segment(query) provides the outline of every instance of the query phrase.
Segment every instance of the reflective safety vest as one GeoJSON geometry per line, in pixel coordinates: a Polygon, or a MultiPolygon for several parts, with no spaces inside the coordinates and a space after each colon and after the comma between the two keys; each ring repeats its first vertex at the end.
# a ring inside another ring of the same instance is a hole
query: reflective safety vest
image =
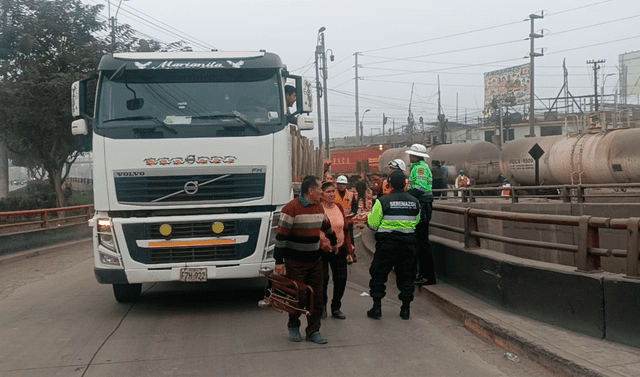
{"type": "Polygon", "coordinates": [[[432,192],[432,186],[433,180],[430,168],[424,160],[422,160],[416,163],[412,163],[411,168],[411,174],[409,179],[409,183],[408,190],[417,189],[423,192],[428,194],[432,192]]]}
{"type": "Polygon", "coordinates": [[[352,211],[352,207],[353,197],[350,191],[346,190],[345,191],[344,198],[341,196],[339,190],[336,190],[335,201],[335,202],[339,204],[343,207],[345,214],[345,215],[349,215],[352,211]]]}
{"type": "Polygon", "coordinates": [[[420,217],[420,202],[411,195],[403,191],[396,191],[377,200],[373,207],[372,211],[368,217],[368,223],[373,227],[378,228],[377,233],[387,233],[396,232],[408,234],[414,234],[416,225],[418,224],[420,217]]]}

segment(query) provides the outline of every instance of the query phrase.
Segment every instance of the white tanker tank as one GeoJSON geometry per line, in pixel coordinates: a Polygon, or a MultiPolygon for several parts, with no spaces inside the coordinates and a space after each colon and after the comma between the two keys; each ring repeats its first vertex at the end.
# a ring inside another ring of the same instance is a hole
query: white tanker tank
{"type": "Polygon", "coordinates": [[[631,183],[640,182],[640,152],[638,148],[640,144],[640,129],[615,129],[611,130],[595,130],[568,135],[522,139],[513,141],[504,146],[501,154],[500,167],[503,176],[523,185],[535,185],[534,159],[529,155],[529,151],[537,143],[545,153],[541,157],[539,161],[539,181],[540,185],[611,183],[631,183]]]}
{"type": "MultiPolygon", "coordinates": [[[[428,149],[429,158],[424,158],[431,168],[433,160],[445,161],[448,168],[448,183],[453,185],[458,174],[459,170],[464,170],[467,176],[476,184],[492,183],[497,182],[501,174],[500,167],[500,150],[494,144],[487,142],[474,142],[476,143],[453,144],[438,145],[428,149]]],[[[389,173],[388,165],[389,161],[399,158],[403,159],[409,168],[409,156],[404,152],[410,148],[396,148],[385,151],[380,158],[380,170],[384,175],[389,173]]]]}

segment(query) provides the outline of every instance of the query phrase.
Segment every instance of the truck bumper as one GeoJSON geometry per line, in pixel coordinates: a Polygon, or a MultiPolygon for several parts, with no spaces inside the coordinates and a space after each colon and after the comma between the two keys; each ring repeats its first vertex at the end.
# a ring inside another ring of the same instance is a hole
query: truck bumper
{"type": "Polygon", "coordinates": [[[100,284],[129,284],[125,271],[121,269],[104,269],[94,268],[94,272],[97,280],[100,284]]]}

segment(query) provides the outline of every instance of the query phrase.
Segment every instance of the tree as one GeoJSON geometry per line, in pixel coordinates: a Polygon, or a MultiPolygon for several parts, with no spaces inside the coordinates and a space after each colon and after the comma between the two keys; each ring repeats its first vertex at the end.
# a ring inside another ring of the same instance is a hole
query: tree
{"type": "Polygon", "coordinates": [[[50,184],[56,193],[58,206],[67,205],[62,190],[63,174],[73,162],[80,151],[78,140],[71,133],[70,87],[72,82],[84,77],[95,68],[106,47],[105,41],[94,37],[94,33],[106,29],[105,25],[97,20],[97,16],[102,7],[84,5],[78,0],[3,0],[0,41],[0,117],[4,121],[0,125],[0,139],[5,140],[16,161],[24,161],[31,169],[41,167],[47,172],[50,184]]]}
{"type": "Polygon", "coordinates": [[[45,170],[52,188],[56,193],[58,206],[67,205],[61,188],[70,167],[83,150],[82,139],[71,134],[71,117],[70,89],[73,82],[86,77],[95,70],[102,55],[114,51],[134,51],[150,45],[150,50],[186,50],[190,48],[181,41],[165,45],[153,40],[139,45],[139,41],[134,35],[135,31],[127,24],[119,25],[116,31],[116,44],[112,46],[110,38],[97,37],[98,33],[107,30],[107,25],[96,18],[104,5],[88,6],[77,0],[0,0],[0,117],[0,140],[4,140],[13,157],[14,163],[23,164],[31,170],[45,170]]]}

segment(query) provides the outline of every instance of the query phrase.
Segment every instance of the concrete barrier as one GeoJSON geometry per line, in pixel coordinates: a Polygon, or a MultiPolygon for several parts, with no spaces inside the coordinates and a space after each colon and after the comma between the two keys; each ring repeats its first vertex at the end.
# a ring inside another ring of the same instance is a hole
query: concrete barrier
{"type": "Polygon", "coordinates": [[[464,249],[464,244],[435,236],[431,236],[432,246],[437,274],[438,278],[471,294],[503,310],[561,327],[576,332],[633,346],[640,347],[640,328],[637,324],[637,314],[640,310],[640,280],[624,278],[620,275],[606,272],[586,273],[576,272],[574,267],[524,259],[485,249],[464,249]]]}
{"type": "Polygon", "coordinates": [[[88,238],[92,237],[92,229],[87,226],[85,221],[81,224],[63,225],[56,227],[48,228],[25,232],[9,234],[0,236],[0,256],[22,251],[29,250],[62,243],[88,238]]]}

